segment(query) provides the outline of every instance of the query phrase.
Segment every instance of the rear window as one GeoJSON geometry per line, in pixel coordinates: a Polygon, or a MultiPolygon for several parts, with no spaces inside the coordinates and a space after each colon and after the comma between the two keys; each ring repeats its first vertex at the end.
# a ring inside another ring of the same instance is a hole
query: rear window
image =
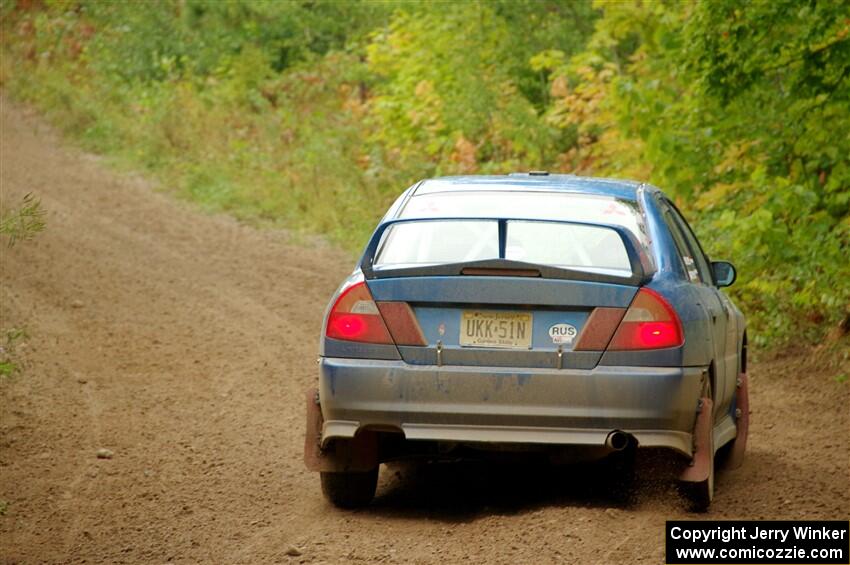
{"type": "Polygon", "coordinates": [[[393,268],[476,261],[499,257],[498,223],[493,221],[428,221],[396,224],[387,229],[375,257],[374,268],[392,266],[393,268]]]}
{"type": "MultiPolygon", "coordinates": [[[[543,265],[625,277],[632,276],[631,267],[623,241],[615,230],[602,226],[585,226],[521,220],[511,220],[506,223],[505,259],[543,265]]],[[[498,222],[494,220],[432,220],[404,222],[390,226],[384,233],[373,263],[373,269],[418,267],[441,264],[470,262],[499,258],[499,239],[498,222]]]]}
{"type": "Polygon", "coordinates": [[[513,221],[507,223],[507,236],[505,254],[506,259],[567,268],[602,271],[631,276],[631,267],[625,247],[621,238],[614,230],[606,228],[542,222],[513,221]]]}
{"type": "Polygon", "coordinates": [[[648,251],[649,244],[643,217],[637,201],[610,196],[564,192],[500,191],[483,191],[467,192],[457,191],[433,193],[411,197],[399,214],[399,218],[472,217],[507,217],[520,219],[555,220],[610,224],[624,227],[633,233],[640,244],[648,251]]]}

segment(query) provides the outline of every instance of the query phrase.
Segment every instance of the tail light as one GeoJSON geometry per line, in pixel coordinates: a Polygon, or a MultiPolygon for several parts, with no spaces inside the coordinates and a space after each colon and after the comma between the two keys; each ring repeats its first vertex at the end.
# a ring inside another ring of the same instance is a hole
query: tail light
{"type": "Polygon", "coordinates": [[[380,344],[412,345],[423,346],[427,344],[413,311],[406,302],[375,302],[365,283],[361,281],[348,288],[339,296],[329,315],[326,332],[327,337],[341,340],[380,344]]]}
{"type": "Polygon", "coordinates": [[[646,288],[641,288],[620,323],[607,349],[612,351],[657,349],[681,346],[685,340],[680,320],[675,311],[663,297],[653,290],[646,288]]]}
{"type": "Polygon", "coordinates": [[[326,331],[326,336],[331,338],[349,341],[382,344],[394,344],[391,336],[369,291],[364,282],[359,282],[346,289],[338,298],[329,315],[326,331]]]}

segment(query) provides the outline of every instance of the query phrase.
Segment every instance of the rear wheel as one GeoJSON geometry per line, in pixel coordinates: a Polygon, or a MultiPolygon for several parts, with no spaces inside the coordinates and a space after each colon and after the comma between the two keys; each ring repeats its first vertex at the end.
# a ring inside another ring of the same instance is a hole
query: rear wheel
{"type": "Polygon", "coordinates": [[[364,472],[320,472],[323,495],[334,505],[341,508],[356,508],[368,505],[374,497],[376,491],[378,475],[378,466],[372,470],[364,472]]]}

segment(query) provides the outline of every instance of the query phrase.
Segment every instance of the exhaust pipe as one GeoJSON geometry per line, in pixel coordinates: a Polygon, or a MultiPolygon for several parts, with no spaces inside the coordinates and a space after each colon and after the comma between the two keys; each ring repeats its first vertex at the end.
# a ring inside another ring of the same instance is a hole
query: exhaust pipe
{"type": "Polygon", "coordinates": [[[629,435],[622,431],[618,430],[614,430],[608,434],[605,442],[605,446],[615,451],[623,451],[629,444],[630,439],[629,435]]]}

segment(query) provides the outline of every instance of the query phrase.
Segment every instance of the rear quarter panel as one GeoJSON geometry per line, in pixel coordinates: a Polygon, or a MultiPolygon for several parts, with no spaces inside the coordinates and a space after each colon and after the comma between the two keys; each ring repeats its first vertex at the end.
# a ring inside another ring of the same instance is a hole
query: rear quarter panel
{"type": "MultiPolygon", "coordinates": [[[[655,198],[661,191],[654,187],[649,187],[645,190],[641,190],[638,198],[645,215],[654,259],[658,269],[649,286],[667,298],[680,315],[685,333],[685,343],[682,349],[682,366],[701,365],[706,366],[714,362],[724,362],[713,358],[714,347],[711,323],[707,311],[699,305],[699,292],[689,281],[677,252],[672,236],[663,220],[655,198]]],[[[732,309],[727,326],[727,345],[730,340],[729,332],[734,332],[737,345],[733,354],[737,356],[740,351],[740,344],[745,328],[745,318],[741,312],[725,294],[724,300],[732,309]]],[[[734,390],[725,390],[720,391],[716,408],[719,412],[729,409],[734,390]]]]}

